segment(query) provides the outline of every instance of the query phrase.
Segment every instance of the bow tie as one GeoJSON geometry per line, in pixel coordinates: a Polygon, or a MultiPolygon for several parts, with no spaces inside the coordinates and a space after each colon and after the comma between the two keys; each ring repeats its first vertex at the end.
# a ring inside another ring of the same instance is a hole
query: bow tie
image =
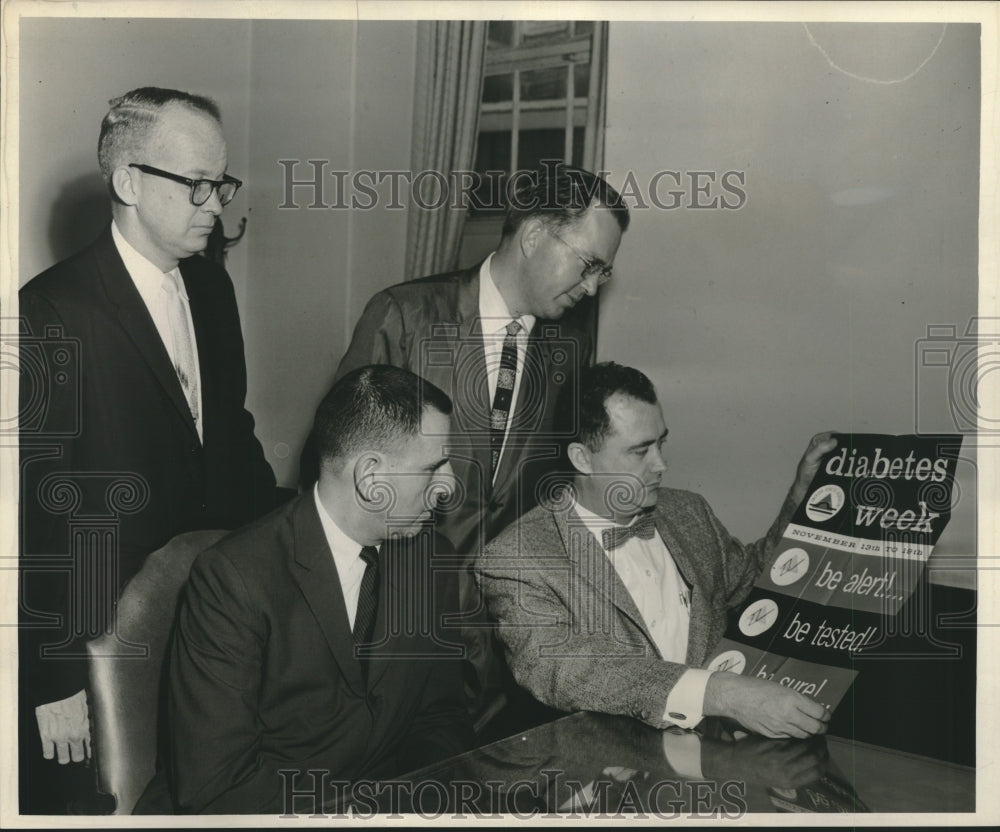
{"type": "Polygon", "coordinates": [[[655,531],[653,512],[645,512],[637,517],[635,521],[627,526],[615,526],[602,531],[602,541],[605,551],[610,552],[621,546],[634,536],[644,539],[651,539],[655,531]]]}

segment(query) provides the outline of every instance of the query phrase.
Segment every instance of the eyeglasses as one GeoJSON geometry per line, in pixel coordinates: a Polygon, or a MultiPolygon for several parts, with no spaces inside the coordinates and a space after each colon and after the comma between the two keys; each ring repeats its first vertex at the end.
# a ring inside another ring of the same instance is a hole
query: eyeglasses
{"type": "Polygon", "coordinates": [[[220,181],[205,179],[191,179],[144,164],[130,163],[130,166],[146,173],[164,178],[186,185],[190,188],[190,200],[193,205],[200,206],[207,202],[214,190],[217,194],[221,205],[225,206],[231,201],[242,184],[240,180],[227,175],[220,181]]]}
{"type": "Polygon", "coordinates": [[[609,282],[613,275],[613,266],[605,263],[597,258],[589,257],[580,252],[577,248],[558,235],[549,227],[545,226],[549,234],[569,248],[577,258],[584,262],[584,268],[581,274],[581,279],[585,280],[593,276],[597,275],[597,285],[601,286],[609,282]]]}

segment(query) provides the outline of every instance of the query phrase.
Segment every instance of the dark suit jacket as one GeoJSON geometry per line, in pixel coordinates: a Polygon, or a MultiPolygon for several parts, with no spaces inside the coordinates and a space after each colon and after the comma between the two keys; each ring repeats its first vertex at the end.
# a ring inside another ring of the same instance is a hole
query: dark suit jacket
{"type": "Polygon", "coordinates": [[[661,487],[654,516],[657,529],[692,594],[686,664],[664,661],[635,603],[597,539],[578,518],[566,497],[557,505],[539,506],[489,544],[475,566],[490,612],[498,620],[498,631],[515,679],[543,703],[566,711],[586,710],[635,717],[661,729],[668,724],[662,718],[668,694],[687,667],[701,667],[725,631],[727,612],[745,598],[796,508],[788,498],[765,537],[747,546],[730,536],[700,494],[661,487]]]}
{"type": "Polygon", "coordinates": [[[559,432],[573,426],[557,424],[556,404],[563,387],[576,384],[579,368],[590,362],[591,344],[585,333],[568,325],[539,320],[530,334],[518,398],[496,480],[491,483],[489,418],[492,406],[489,396],[479,308],[479,268],[423,278],[393,286],[372,297],[356,327],[353,339],[337,370],[337,377],[366,364],[387,364],[411,370],[444,390],[453,400],[451,462],[461,486],[449,510],[441,516],[438,529],[450,539],[459,554],[472,555],[510,523],[537,504],[540,494],[547,489],[546,475],[557,463],[560,452],[559,432]]]}
{"type": "Polygon", "coordinates": [[[212,528],[234,528],[272,509],[275,503],[275,479],[254,435],[254,421],[245,408],[246,373],[241,330],[232,284],[225,270],[199,256],[179,264],[189,298],[200,364],[204,442],[199,439],[176,374],[150,316],[115,247],[108,227],[91,246],[34,278],[20,291],[22,383],[21,387],[22,565],[24,571],[21,657],[26,694],[34,705],[61,699],[85,686],[85,662],[70,657],[83,655],[82,642],[100,632],[122,584],[138,570],[144,557],[181,532],[212,528]],[[38,659],[42,644],[60,645],[56,658],[38,659]],[[69,578],[70,551],[76,573],[69,578]],[[40,556],[61,557],[62,561],[42,561],[40,556]],[[75,602],[71,584],[84,598],[75,602]],[[58,569],[41,572],[42,564],[58,569]]]}
{"type": "MultiPolygon", "coordinates": [[[[278,769],[322,769],[328,778],[346,780],[399,774],[466,749],[469,731],[462,698],[458,659],[445,656],[447,635],[437,627],[439,613],[455,607],[454,573],[429,571],[432,546],[445,543],[426,528],[416,538],[384,544],[381,551],[381,581],[373,651],[366,685],[355,649],[336,568],[310,492],[266,517],[228,537],[196,559],[181,608],[170,670],[170,705],[175,793],[183,810],[199,812],[284,812],[285,782],[278,769]]],[[[309,777],[295,787],[309,788],[309,777]]]]}

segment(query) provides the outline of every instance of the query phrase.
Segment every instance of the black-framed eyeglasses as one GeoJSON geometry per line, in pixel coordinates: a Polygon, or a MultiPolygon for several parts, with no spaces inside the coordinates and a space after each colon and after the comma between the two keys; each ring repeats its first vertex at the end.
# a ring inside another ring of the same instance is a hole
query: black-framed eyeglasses
{"type": "Polygon", "coordinates": [[[596,275],[598,286],[602,286],[610,281],[613,275],[613,266],[593,257],[588,257],[546,225],[546,230],[556,239],[564,244],[585,265],[581,273],[581,279],[585,280],[596,275]]]}
{"type": "Polygon", "coordinates": [[[231,201],[242,184],[240,180],[225,174],[223,180],[191,179],[146,164],[130,163],[130,166],[138,169],[143,172],[171,180],[186,185],[190,188],[190,202],[196,206],[201,206],[210,198],[213,190],[217,193],[220,203],[224,206],[231,201]]]}

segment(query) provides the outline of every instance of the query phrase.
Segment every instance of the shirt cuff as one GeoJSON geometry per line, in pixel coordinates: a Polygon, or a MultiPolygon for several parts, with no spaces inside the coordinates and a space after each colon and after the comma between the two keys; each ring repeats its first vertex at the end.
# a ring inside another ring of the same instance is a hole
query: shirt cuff
{"type": "Polygon", "coordinates": [[[713,671],[703,669],[687,668],[673,687],[667,698],[663,719],[686,730],[693,729],[703,718],[704,698],[708,680],[713,671]]]}
{"type": "Polygon", "coordinates": [[[665,759],[673,771],[677,774],[688,778],[701,780],[705,779],[701,768],[701,740],[698,734],[691,732],[676,732],[676,729],[666,729],[662,735],[662,747],[665,759]]]}

